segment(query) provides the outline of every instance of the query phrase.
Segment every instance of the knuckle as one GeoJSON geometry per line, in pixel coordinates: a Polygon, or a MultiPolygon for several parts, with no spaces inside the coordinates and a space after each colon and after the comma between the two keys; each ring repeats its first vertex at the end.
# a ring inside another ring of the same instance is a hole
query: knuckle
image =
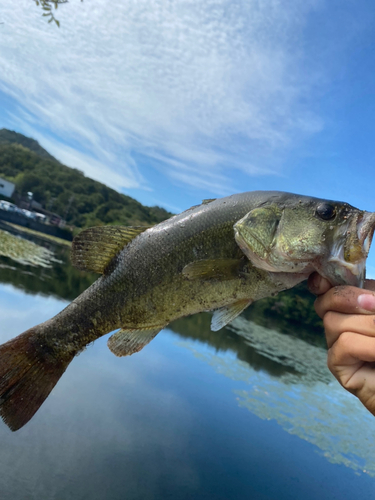
{"type": "Polygon", "coordinates": [[[330,331],[334,330],[337,322],[336,321],[336,313],[332,311],[328,311],[324,316],[323,320],[323,324],[326,331],[330,331]]]}
{"type": "Polygon", "coordinates": [[[352,338],[353,336],[351,332],[343,332],[338,338],[336,342],[336,350],[342,351],[344,352],[348,351],[351,347],[352,343],[352,338]]]}
{"type": "Polygon", "coordinates": [[[343,387],[349,391],[351,391],[350,379],[351,379],[347,372],[341,365],[341,360],[342,352],[340,355],[340,349],[336,342],[333,347],[328,350],[327,363],[328,368],[334,376],[343,387]]]}
{"type": "Polygon", "coordinates": [[[332,367],[334,367],[341,364],[346,355],[351,351],[352,347],[353,340],[353,336],[351,332],[342,332],[337,339],[333,344],[328,351],[328,366],[332,372],[332,367]]]}
{"type": "Polygon", "coordinates": [[[334,363],[333,362],[333,354],[332,349],[331,347],[328,351],[327,356],[327,365],[330,371],[333,372],[334,363]]]}
{"type": "Polygon", "coordinates": [[[340,376],[338,372],[337,365],[337,353],[336,349],[333,347],[328,350],[327,361],[327,366],[330,371],[340,383],[341,384],[340,376]]]}

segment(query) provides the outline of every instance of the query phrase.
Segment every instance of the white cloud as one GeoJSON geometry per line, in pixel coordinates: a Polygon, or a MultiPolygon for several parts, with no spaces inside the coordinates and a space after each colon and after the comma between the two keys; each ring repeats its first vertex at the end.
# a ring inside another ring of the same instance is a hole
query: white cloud
{"type": "Polygon", "coordinates": [[[300,69],[303,53],[298,44],[306,17],[316,4],[315,0],[284,2],[277,1],[187,0],[172,2],[165,0],[141,0],[110,3],[104,0],[71,3],[58,9],[57,16],[62,23],[59,30],[40,17],[41,12],[28,0],[20,0],[2,6],[2,32],[0,40],[0,89],[17,100],[24,110],[23,118],[37,137],[35,121],[75,149],[54,145],[55,154],[63,161],[108,184],[126,187],[147,187],[131,155],[140,153],[162,162],[162,172],[177,182],[202,185],[219,194],[220,185],[231,186],[227,168],[238,169],[250,175],[271,174],[280,169],[276,161],[274,170],[270,172],[263,157],[276,158],[284,153],[293,143],[320,130],[323,123],[309,109],[309,97],[319,76],[310,74],[306,78],[300,69]],[[77,144],[90,155],[76,153],[77,144]]]}
{"type": "MultiPolygon", "coordinates": [[[[46,136],[34,130],[32,126],[22,123],[23,131],[39,141],[48,152],[63,164],[79,169],[89,177],[105,184],[110,187],[117,190],[134,188],[144,184],[144,188],[149,190],[140,174],[134,161],[128,154],[126,158],[121,158],[121,168],[109,167],[105,162],[99,161],[93,157],[58,141],[46,138],[46,136]]],[[[14,123],[21,124],[22,120],[18,117],[14,116],[14,123]]],[[[111,159],[109,151],[106,158],[111,159]]]]}

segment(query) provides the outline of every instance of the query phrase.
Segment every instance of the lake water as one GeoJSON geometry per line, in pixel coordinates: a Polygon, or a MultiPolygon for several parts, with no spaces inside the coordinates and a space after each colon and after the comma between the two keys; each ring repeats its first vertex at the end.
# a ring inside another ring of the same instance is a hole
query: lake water
{"type": "MultiPolygon", "coordinates": [[[[265,328],[240,317],[229,327],[215,333],[209,331],[210,314],[203,314],[177,321],[163,331],[139,353],[127,358],[116,358],[106,347],[107,336],[100,339],[75,358],[43,406],[26,426],[13,433],[0,421],[0,499],[11,500],[214,499],[342,499],[375,498],[375,420],[354,397],[344,391],[328,372],[324,349],[300,338],[265,328]]],[[[0,339],[1,343],[56,314],[91,282],[92,277],[74,270],[68,263],[69,248],[39,241],[37,245],[0,231],[0,339]]]]}

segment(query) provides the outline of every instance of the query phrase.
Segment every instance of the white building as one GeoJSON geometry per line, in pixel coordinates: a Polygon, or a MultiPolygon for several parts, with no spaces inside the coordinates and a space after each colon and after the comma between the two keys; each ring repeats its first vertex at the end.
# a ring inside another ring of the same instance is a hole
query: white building
{"type": "Polygon", "coordinates": [[[8,181],[4,179],[0,178],[0,195],[7,196],[5,197],[11,198],[15,188],[15,184],[8,181]]]}

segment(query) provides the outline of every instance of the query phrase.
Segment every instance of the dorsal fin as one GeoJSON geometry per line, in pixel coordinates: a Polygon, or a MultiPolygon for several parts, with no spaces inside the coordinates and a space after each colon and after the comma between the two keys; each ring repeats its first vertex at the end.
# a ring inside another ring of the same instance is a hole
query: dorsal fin
{"type": "Polygon", "coordinates": [[[134,227],[118,226],[99,226],[86,229],[80,232],[73,240],[71,251],[71,260],[73,265],[79,269],[84,270],[93,271],[102,274],[112,260],[119,252],[126,245],[139,234],[151,226],[134,227]]]}

